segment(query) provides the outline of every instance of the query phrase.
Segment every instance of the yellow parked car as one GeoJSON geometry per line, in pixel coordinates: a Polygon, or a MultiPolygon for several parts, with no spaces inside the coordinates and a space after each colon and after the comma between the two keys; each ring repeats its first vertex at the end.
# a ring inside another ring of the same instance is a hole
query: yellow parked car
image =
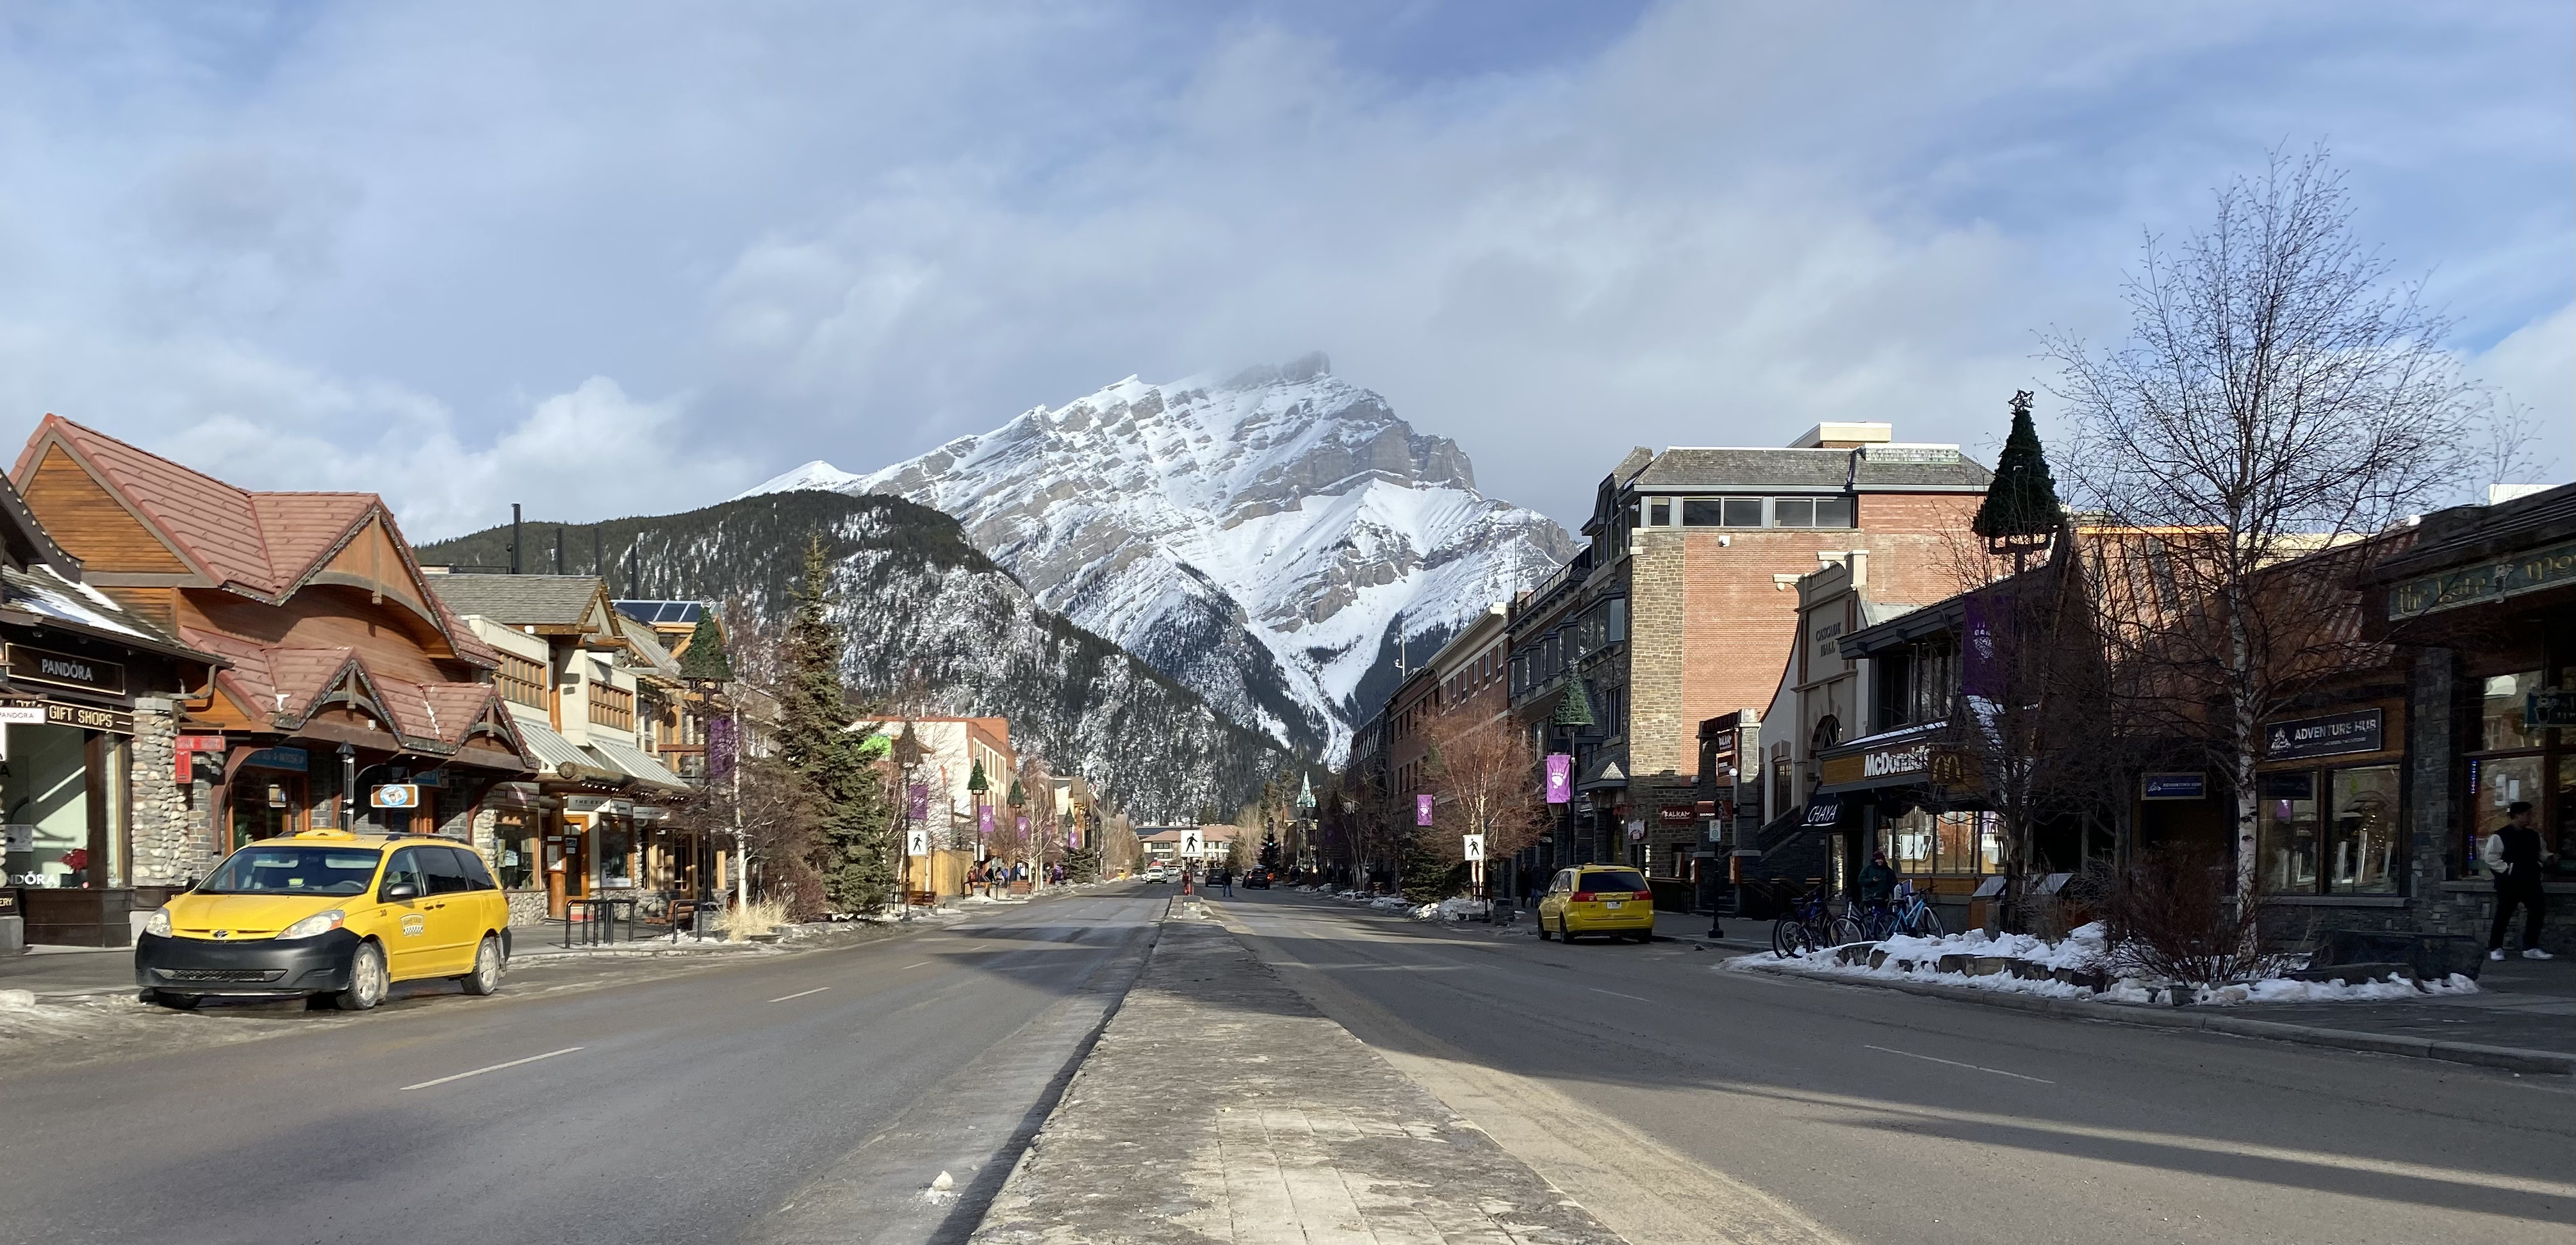
{"type": "Polygon", "coordinates": [[[210,878],[153,913],[135,947],[135,973],[145,1001],[181,1009],[195,1008],[207,995],[308,996],[354,1012],[377,1006],[395,981],[454,977],[469,994],[488,995],[499,987],[509,954],[508,902],[479,854],[450,840],[410,835],[359,835],[337,830],[314,830],[251,843],[226,858],[210,878]]]}
{"type": "Polygon", "coordinates": [[[1538,936],[1543,940],[1557,935],[1569,942],[1578,935],[1597,934],[1651,942],[1654,917],[1653,895],[1644,876],[1635,868],[1611,865],[1586,865],[1559,871],[1538,905],[1538,936]]]}

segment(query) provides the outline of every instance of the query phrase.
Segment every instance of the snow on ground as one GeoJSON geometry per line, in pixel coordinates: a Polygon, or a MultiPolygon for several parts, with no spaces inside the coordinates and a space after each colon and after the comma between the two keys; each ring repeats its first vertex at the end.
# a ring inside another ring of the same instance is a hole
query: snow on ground
{"type": "Polygon", "coordinates": [[[2190,989],[2189,1003],[2205,1006],[2232,1006],[2253,1003],[2351,1002],[2417,998],[2423,994],[2452,995],[2477,992],[2475,981],[2459,974],[2419,985],[2395,974],[2386,980],[2354,984],[2274,979],[2217,987],[2184,985],[2124,976],[2099,993],[2084,985],[2047,978],[2021,978],[2008,971],[1988,974],[1939,971],[1936,965],[1945,954],[2010,958],[2055,969],[2092,970],[2109,961],[2104,927],[2097,923],[2081,927],[2057,943],[2027,935],[1991,937],[1980,930],[1931,938],[1900,936],[1873,945],[1887,954],[1882,965],[1844,963],[1835,947],[1784,960],[1766,952],[1734,957],[1717,967],[1738,971],[1789,971],[1837,977],[1921,982],[2035,996],[2133,1004],[2170,1003],[2174,988],[2190,989]]]}

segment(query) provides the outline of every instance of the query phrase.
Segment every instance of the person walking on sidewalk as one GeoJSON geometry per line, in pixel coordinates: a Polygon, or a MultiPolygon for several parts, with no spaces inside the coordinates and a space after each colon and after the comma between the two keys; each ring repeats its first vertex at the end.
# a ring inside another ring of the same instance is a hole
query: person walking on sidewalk
{"type": "Polygon", "coordinates": [[[2496,878],[2496,911],[2491,932],[2489,959],[2499,961],[2505,958],[2504,941],[2516,905],[2524,908],[2523,957],[2542,961],[2554,957],[2539,946],[2545,908],[2541,869],[2544,859],[2555,854],[2544,852],[2540,835],[2534,824],[2535,808],[2529,801],[2516,801],[2508,807],[2508,822],[2488,837],[2481,848],[2481,859],[2496,878]]]}

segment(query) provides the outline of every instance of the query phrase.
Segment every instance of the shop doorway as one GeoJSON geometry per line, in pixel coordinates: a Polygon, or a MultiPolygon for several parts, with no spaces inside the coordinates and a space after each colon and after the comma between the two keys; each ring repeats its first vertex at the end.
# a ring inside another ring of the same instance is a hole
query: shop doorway
{"type": "Polygon", "coordinates": [[[585,835],[579,826],[561,823],[547,841],[547,889],[550,914],[560,917],[566,913],[566,901],[589,896],[587,853],[584,849],[585,835]]]}

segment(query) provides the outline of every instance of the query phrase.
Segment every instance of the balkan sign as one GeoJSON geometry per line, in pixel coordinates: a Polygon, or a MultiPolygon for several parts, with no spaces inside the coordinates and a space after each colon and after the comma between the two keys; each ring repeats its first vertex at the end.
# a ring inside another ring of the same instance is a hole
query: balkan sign
{"type": "Polygon", "coordinates": [[[2407,581],[2391,587],[2387,614],[2391,620],[2401,620],[2452,608],[2495,601],[2576,581],[2576,543],[2569,543],[2507,559],[2407,581]]]}
{"type": "Polygon", "coordinates": [[[1663,805],[1658,808],[1658,822],[1667,825],[1687,825],[1700,815],[1692,806],[1663,805]]]}
{"type": "Polygon", "coordinates": [[[44,683],[121,695],[126,689],[126,670],[118,663],[13,644],[7,645],[8,673],[12,681],[44,683]]]}
{"type": "Polygon", "coordinates": [[[2147,774],[2142,776],[2142,800],[2201,800],[2207,797],[2206,772],[2179,773],[2147,774]]]}
{"type": "Polygon", "coordinates": [[[1570,754],[1555,753],[1545,756],[1545,798],[1547,803],[1560,805],[1570,803],[1571,797],[1571,758],[1570,754]]]}
{"type": "Polygon", "coordinates": [[[417,784],[383,784],[372,787],[370,804],[374,808],[407,810],[421,808],[420,789],[417,784]]]}
{"type": "Polygon", "coordinates": [[[2265,759],[2276,760],[2383,751],[2384,710],[2372,709],[2277,722],[2265,727],[2265,759]]]}

